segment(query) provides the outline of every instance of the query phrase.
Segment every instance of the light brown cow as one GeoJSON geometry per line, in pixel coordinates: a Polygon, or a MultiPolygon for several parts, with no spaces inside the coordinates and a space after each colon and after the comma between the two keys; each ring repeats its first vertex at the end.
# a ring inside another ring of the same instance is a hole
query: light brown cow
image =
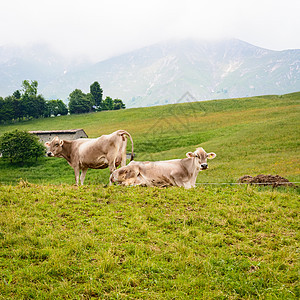
{"type": "Polygon", "coordinates": [[[119,130],[107,135],[103,135],[94,139],[79,139],[70,141],[68,140],[60,140],[57,136],[50,142],[46,142],[44,146],[49,147],[48,156],[62,157],[66,159],[70,166],[74,169],[76,184],[79,185],[79,175],[81,170],[80,180],[82,185],[88,168],[99,169],[109,168],[111,173],[119,166],[126,166],[126,155],[127,135],[130,139],[132,144],[131,161],[133,158],[133,141],[131,135],[127,132],[123,130],[119,130]]]}
{"type": "Polygon", "coordinates": [[[206,153],[203,148],[197,148],[195,152],[187,152],[187,158],[164,161],[148,162],[140,162],[132,161],[127,165],[113,172],[110,177],[110,184],[117,183],[124,185],[131,185],[154,186],[162,187],[169,186],[181,186],[187,188],[195,187],[197,176],[200,171],[208,168],[207,159],[212,159],[216,157],[216,153],[206,153]]]}

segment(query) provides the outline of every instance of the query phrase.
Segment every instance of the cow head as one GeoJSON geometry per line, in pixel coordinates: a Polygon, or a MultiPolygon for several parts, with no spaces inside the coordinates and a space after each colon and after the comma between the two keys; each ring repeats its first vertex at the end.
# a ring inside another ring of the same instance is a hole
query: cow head
{"type": "Polygon", "coordinates": [[[137,174],[136,170],[129,165],[122,167],[121,168],[116,170],[111,174],[110,179],[110,184],[113,183],[117,183],[125,185],[130,185],[134,183],[137,178],[137,174]]]}
{"type": "Polygon", "coordinates": [[[186,153],[186,156],[189,158],[195,158],[196,162],[200,167],[200,170],[204,170],[208,168],[207,159],[212,159],[216,157],[216,154],[212,152],[210,153],[206,153],[204,149],[201,147],[199,148],[197,148],[195,152],[190,152],[186,153]]]}
{"type": "Polygon", "coordinates": [[[57,136],[50,142],[46,142],[45,145],[45,146],[49,148],[49,151],[47,151],[47,156],[52,157],[54,156],[59,157],[61,154],[64,141],[59,139],[57,136]]]}

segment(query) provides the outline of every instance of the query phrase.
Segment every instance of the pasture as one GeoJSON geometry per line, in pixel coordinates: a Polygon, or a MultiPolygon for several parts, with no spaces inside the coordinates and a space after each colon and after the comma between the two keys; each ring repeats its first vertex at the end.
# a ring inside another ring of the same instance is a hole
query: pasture
{"type": "Polygon", "coordinates": [[[36,185],[20,182],[17,186],[0,185],[0,262],[1,268],[0,299],[299,299],[299,195],[295,189],[283,189],[275,190],[250,186],[199,186],[194,189],[170,188],[166,189],[134,187],[129,188],[88,185],[79,188],[68,185],[36,185]]]}
{"type": "Polygon", "coordinates": [[[201,145],[207,152],[214,151],[218,156],[209,163],[209,169],[200,173],[197,180],[199,184],[195,189],[171,188],[162,189],[156,188],[107,186],[109,170],[88,170],[84,187],[75,187],[73,170],[63,158],[44,158],[35,163],[30,161],[23,166],[0,161],[0,299],[296,299],[300,297],[299,278],[299,188],[278,188],[242,185],[208,185],[203,183],[236,182],[241,175],[278,174],[292,181],[300,181],[299,124],[300,92],[281,96],[268,96],[190,103],[61,117],[0,126],[0,134],[13,129],[38,130],[84,128],[90,138],[124,129],[132,134],[137,160],[159,160],[185,157],[185,153],[201,145]]]}
{"type": "MultiPolygon", "coordinates": [[[[254,176],[260,174],[278,174],[287,178],[291,181],[300,181],[300,153],[299,149],[300,133],[300,92],[281,96],[266,96],[247,98],[187,103],[146,108],[140,108],[117,111],[112,111],[34,120],[26,122],[0,126],[0,134],[17,128],[23,130],[47,130],[83,128],[87,133],[89,137],[97,137],[103,134],[108,134],[119,129],[127,130],[133,136],[136,160],[155,160],[179,158],[184,158],[187,151],[193,151],[200,145],[208,152],[213,152],[217,153],[217,158],[209,162],[210,169],[198,175],[198,182],[236,182],[240,176],[247,174],[254,176]]],[[[47,183],[58,184],[63,183],[74,184],[74,172],[63,158],[44,158],[37,163],[27,163],[23,167],[8,164],[0,160],[0,182],[7,184],[15,184],[21,179],[34,183],[47,183]]],[[[107,184],[110,173],[106,170],[88,170],[86,178],[86,184],[107,184]]]]}

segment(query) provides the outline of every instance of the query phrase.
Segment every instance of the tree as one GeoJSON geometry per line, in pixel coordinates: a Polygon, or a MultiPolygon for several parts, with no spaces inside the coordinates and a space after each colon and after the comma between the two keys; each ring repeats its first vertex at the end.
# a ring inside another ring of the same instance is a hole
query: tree
{"type": "Polygon", "coordinates": [[[9,122],[13,119],[14,115],[13,104],[12,96],[9,96],[4,99],[4,101],[1,97],[0,102],[0,122],[9,122]]]}
{"type": "Polygon", "coordinates": [[[103,102],[102,105],[102,110],[113,110],[113,99],[111,97],[107,96],[103,102]]]}
{"type": "Polygon", "coordinates": [[[90,112],[94,110],[100,111],[101,110],[114,110],[125,109],[125,105],[122,100],[118,99],[113,99],[108,96],[103,101],[103,91],[99,83],[96,81],[90,85],[90,93],[84,94],[81,90],[77,89],[72,92],[69,96],[69,110],[71,114],[76,113],[83,113],[90,112]]]}
{"type": "Polygon", "coordinates": [[[93,97],[96,107],[101,107],[103,95],[103,91],[100,85],[96,80],[91,86],[90,84],[90,93],[93,97]]]}
{"type": "Polygon", "coordinates": [[[40,95],[36,96],[25,93],[22,97],[21,101],[21,105],[23,113],[26,118],[32,118],[30,117],[36,118],[40,118],[38,117],[44,116],[46,108],[46,102],[42,95],[40,95]]]}
{"type": "Polygon", "coordinates": [[[31,81],[31,83],[30,84],[28,80],[24,80],[22,83],[22,89],[23,95],[34,96],[38,95],[37,94],[38,82],[36,81],[31,81]]]}
{"type": "Polygon", "coordinates": [[[46,109],[45,116],[49,117],[50,116],[52,115],[57,116],[58,114],[62,115],[66,115],[68,114],[68,110],[66,105],[65,104],[62,100],[50,100],[46,102],[46,109]]]}
{"type": "Polygon", "coordinates": [[[91,93],[87,93],[86,96],[86,100],[89,101],[90,105],[90,111],[94,111],[95,109],[95,102],[94,98],[91,93]]]}
{"type": "MultiPolygon", "coordinates": [[[[45,115],[46,106],[46,102],[43,96],[41,95],[37,95],[38,82],[36,81],[31,81],[31,84],[28,80],[24,80],[22,83],[22,92],[21,97],[20,108],[24,117],[28,119],[32,117],[37,118],[41,117],[45,115]]],[[[15,91],[17,97],[18,95],[17,90],[16,92],[15,91]]]]}
{"type": "Polygon", "coordinates": [[[114,99],[113,102],[113,108],[114,110],[125,109],[125,105],[121,99],[114,99]]]}
{"type": "Polygon", "coordinates": [[[8,159],[12,162],[23,162],[30,159],[35,158],[37,161],[37,158],[43,156],[45,153],[45,149],[44,145],[40,143],[37,136],[31,134],[26,131],[14,130],[15,131],[4,133],[0,138],[0,151],[2,154],[3,159],[8,159]]]}
{"type": "Polygon", "coordinates": [[[21,94],[19,90],[16,90],[13,94],[13,96],[17,99],[21,99],[21,94]]]}
{"type": "Polygon", "coordinates": [[[27,79],[22,82],[22,93],[18,90],[15,91],[12,96],[9,96],[4,99],[2,97],[0,100],[0,123],[4,122],[5,123],[20,120],[24,118],[37,118],[42,117],[47,115],[47,108],[45,98],[41,95],[37,95],[38,81],[33,81],[29,82],[27,79]]]}
{"type": "Polygon", "coordinates": [[[15,121],[18,120],[20,121],[23,117],[24,116],[23,113],[21,104],[21,100],[20,98],[16,98],[14,95],[12,101],[14,116],[13,118],[15,121]]]}
{"type": "Polygon", "coordinates": [[[92,98],[90,94],[87,95],[82,92],[81,90],[77,89],[76,88],[69,96],[69,109],[71,114],[73,113],[77,114],[78,113],[86,113],[92,111],[94,103],[92,98]]]}
{"type": "Polygon", "coordinates": [[[36,115],[34,117],[36,118],[41,117],[43,116],[46,109],[46,101],[42,95],[38,95],[38,97],[37,95],[35,99],[36,115]]]}
{"type": "Polygon", "coordinates": [[[4,120],[3,108],[4,106],[4,100],[1,96],[0,98],[0,122],[1,124],[4,120]]]}
{"type": "Polygon", "coordinates": [[[14,97],[16,96],[9,96],[4,99],[0,98],[0,123],[3,122],[8,122],[20,120],[23,116],[23,114],[21,104],[21,100],[16,98],[14,97]]]}

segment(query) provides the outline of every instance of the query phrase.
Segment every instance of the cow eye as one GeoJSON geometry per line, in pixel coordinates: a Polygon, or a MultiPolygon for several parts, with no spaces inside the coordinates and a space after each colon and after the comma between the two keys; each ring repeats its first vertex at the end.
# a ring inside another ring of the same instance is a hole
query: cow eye
{"type": "Polygon", "coordinates": [[[55,146],[58,147],[59,145],[59,143],[56,143],[55,146]]]}

